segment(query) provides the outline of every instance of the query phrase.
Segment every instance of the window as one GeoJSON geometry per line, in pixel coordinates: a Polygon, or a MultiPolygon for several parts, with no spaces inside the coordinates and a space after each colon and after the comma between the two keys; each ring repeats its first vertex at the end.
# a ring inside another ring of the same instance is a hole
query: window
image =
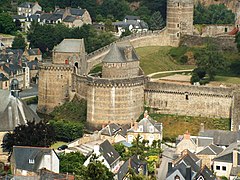
{"type": "Polygon", "coordinates": [[[188,94],[186,94],[186,100],[189,100],[188,94]]]}
{"type": "Polygon", "coordinates": [[[29,164],[34,164],[34,159],[29,159],[29,164]]]}
{"type": "Polygon", "coordinates": [[[180,27],[180,24],[177,24],[177,27],[180,27]]]}
{"type": "Polygon", "coordinates": [[[216,170],[220,170],[220,166],[216,166],[216,170]]]}
{"type": "Polygon", "coordinates": [[[140,125],[139,127],[139,131],[142,132],[143,132],[143,125],[140,125]]]}
{"type": "Polygon", "coordinates": [[[177,174],[174,178],[174,180],[180,180],[180,178],[177,174]]]}
{"type": "Polygon", "coordinates": [[[150,132],[154,132],[154,127],[152,126],[150,126],[149,129],[150,132]]]}
{"type": "Polygon", "coordinates": [[[225,28],[225,33],[228,32],[228,28],[225,28]]]}
{"type": "Polygon", "coordinates": [[[180,37],[180,33],[177,33],[177,37],[180,37]]]}
{"type": "Polygon", "coordinates": [[[225,171],[226,171],[226,166],[222,166],[222,170],[225,171]]]}
{"type": "Polygon", "coordinates": [[[177,6],[180,7],[180,3],[177,3],[177,6]]]}

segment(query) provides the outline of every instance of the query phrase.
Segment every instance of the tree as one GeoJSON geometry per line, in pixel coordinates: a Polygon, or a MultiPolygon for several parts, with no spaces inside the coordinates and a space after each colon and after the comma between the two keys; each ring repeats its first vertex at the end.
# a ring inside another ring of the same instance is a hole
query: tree
{"type": "Polygon", "coordinates": [[[114,25],[113,27],[111,19],[108,19],[105,21],[105,25],[106,31],[114,31],[114,25]]]}
{"type": "Polygon", "coordinates": [[[65,173],[73,173],[77,175],[82,176],[83,174],[82,172],[85,170],[83,164],[84,163],[86,159],[84,155],[79,152],[73,152],[65,154],[61,154],[59,155],[60,163],[60,172],[65,173]]]}
{"type": "Polygon", "coordinates": [[[13,34],[15,32],[16,28],[15,23],[13,21],[12,17],[7,13],[6,13],[2,12],[4,13],[0,13],[0,33],[11,34],[13,34]]]}
{"type": "Polygon", "coordinates": [[[104,165],[98,160],[97,161],[97,156],[93,154],[93,155],[90,160],[90,162],[87,167],[86,170],[85,174],[84,176],[86,180],[94,180],[98,179],[105,180],[112,180],[113,178],[113,173],[104,165]]]}
{"type": "Polygon", "coordinates": [[[240,33],[238,32],[235,37],[235,42],[237,45],[238,50],[240,53],[240,33]]]}
{"type": "Polygon", "coordinates": [[[151,31],[152,30],[160,30],[164,28],[165,24],[165,23],[161,14],[158,10],[157,12],[154,12],[151,17],[149,23],[151,31]]]}
{"type": "Polygon", "coordinates": [[[75,139],[82,137],[83,135],[84,124],[79,122],[61,121],[62,120],[56,121],[53,120],[49,122],[54,128],[56,136],[56,140],[59,141],[69,142],[74,140],[75,139]]]}
{"type": "Polygon", "coordinates": [[[193,73],[190,80],[191,84],[193,84],[200,81],[200,80],[199,76],[195,73],[193,71],[193,73]]]}
{"type": "Polygon", "coordinates": [[[126,27],[124,33],[123,31],[120,37],[121,38],[128,36],[129,36],[133,33],[127,28],[126,27]]]}
{"type": "Polygon", "coordinates": [[[2,146],[2,148],[6,150],[11,154],[13,146],[31,146],[44,147],[48,147],[52,145],[55,141],[55,135],[54,128],[49,124],[43,121],[38,122],[40,123],[35,123],[35,121],[30,122],[29,120],[26,125],[20,125],[16,127],[13,131],[14,132],[9,132],[6,134],[6,138],[4,138],[2,146]]]}
{"type": "Polygon", "coordinates": [[[18,34],[17,37],[16,35],[12,44],[12,48],[15,49],[20,49],[24,50],[27,45],[25,41],[25,38],[21,35],[23,34],[18,34]]]}
{"type": "Polygon", "coordinates": [[[214,78],[217,72],[227,67],[226,61],[222,53],[218,50],[217,50],[216,46],[210,43],[211,44],[207,44],[207,47],[200,49],[194,56],[196,60],[197,67],[203,70],[208,74],[209,78],[209,80],[214,80],[214,78]]]}

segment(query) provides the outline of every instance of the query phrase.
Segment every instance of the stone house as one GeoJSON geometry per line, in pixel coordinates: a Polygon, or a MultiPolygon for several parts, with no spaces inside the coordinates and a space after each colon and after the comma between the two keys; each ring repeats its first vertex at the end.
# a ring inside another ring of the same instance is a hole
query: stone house
{"type": "Polygon", "coordinates": [[[9,79],[2,73],[0,73],[0,89],[7,90],[9,89],[9,79]]]}
{"type": "Polygon", "coordinates": [[[35,60],[42,61],[42,53],[40,49],[38,48],[34,48],[32,49],[26,49],[23,54],[27,59],[29,61],[33,61],[35,60]]]}
{"type": "Polygon", "coordinates": [[[94,145],[94,149],[92,155],[91,154],[85,162],[84,161],[84,166],[88,166],[88,165],[93,154],[94,154],[99,158],[97,158],[100,162],[101,160],[103,165],[104,164],[109,170],[113,172],[117,170],[119,167],[120,157],[119,153],[115,150],[108,140],[105,140],[103,143],[94,145]]]}
{"type": "Polygon", "coordinates": [[[36,175],[40,170],[44,168],[55,173],[59,173],[59,159],[57,155],[53,149],[40,147],[17,146],[16,146],[13,147],[13,152],[11,158],[11,166],[12,172],[14,175],[18,175],[27,176],[36,175]]]}
{"type": "Polygon", "coordinates": [[[128,143],[132,143],[135,138],[139,135],[142,140],[144,139],[149,141],[149,145],[150,145],[154,142],[152,141],[158,141],[158,140],[162,141],[163,136],[162,135],[163,128],[162,123],[159,123],[155,121],[149,116],[147,111],[145,111],[144,116],[144,118],[138,122],[135,122],[133,127],[130,128],[127,132],[127,141],[128,143]]]}
{"type": "Polygon", "coordinates": [[[222,177],[220,176],[224,176],[231,179],[235,179],[235,178],[240,175],[238,174],[240,171],[240,142],[237,142],[230,144],[226,149],[216,156],[213,160],[213,169],[217,176],[222,177]]]}
{"type": "Polygon", "coordinates": [[[147,23],[142,20],[141,20],[139,16],[126,16],[123,21],[113,22],[112,24],[115,28],[117,31],[117,36],[121,36],[121,34],[127,30],[128,30],[133,33],[136,33],[147,32],[149,28],[147,23]]]}
{"type": "Polygon", "coordinates": [[[222,147],[217,146],[213,144],[210,144],[200,151],[201,152],[196,153],[197,157],[200,157],[198,158],[202,159],[202,166],[206,165],[208,168],[212,169],[213,162],[212,161],[214,158],[224,150],[222,147]]]}
{"type": "Polygon", "coordinates": [[[18,15],[22,15],[26,17],[29,16],[30,16],[34,14],[38,11],[42,11],[42,7],[38,4],[38,2],[25,2],[21,3],[19,6],[18,4],[17,11],[18,15]]]}
{"type": "Polygon", "coordinates": [[[189,132],[187,131],[183,136],[179,136],[176,142],[176,154],[181,154],[181,152],[185,149],[187,149],[194,153],[197,152],[201,151],[204,147],[212,143],[213,143],[213,138],[211,137],[192,136],[191,136],[189,132]]]}

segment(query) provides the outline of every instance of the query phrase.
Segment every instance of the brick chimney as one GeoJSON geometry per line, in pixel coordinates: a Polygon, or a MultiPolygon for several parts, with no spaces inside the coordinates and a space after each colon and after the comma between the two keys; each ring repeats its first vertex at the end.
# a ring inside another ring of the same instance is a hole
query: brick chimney
{"type": "Polygon", "coordinates": [[[132,51],[133,51],[132,46],[129,46],[125,48],[124,53],[127,60],[132,60],[133,59],[132,54],[133,56],[132,51]]]}
{"type": "Polygon", "coordinates": [[[138,129],[138,122],[134,122],[134,130],[137,131],[138,129]]]}
{"type": "Polygon", "coordinates": [[[204,132],[204,123],[201,123],[200,126],[200,132],[204,132]]]}
{"type": "Polygon", "coordinates": [[[148,116],[148,111],[146,109],[144,113],[144,118],[147,118],[148,116]]]}
{"type": "Polygon", "coordinates": [[[184,135],[183,139],[190,140],[190,132],[189,134],[188,129],[184,135]]]}

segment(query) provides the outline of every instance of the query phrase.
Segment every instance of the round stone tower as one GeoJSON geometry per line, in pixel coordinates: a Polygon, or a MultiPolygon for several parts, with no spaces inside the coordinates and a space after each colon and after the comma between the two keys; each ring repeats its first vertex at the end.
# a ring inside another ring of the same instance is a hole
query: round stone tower
{"type": "Polygon", "coordinates": [[[168,33],[170,36],[171,43],[174,45],[178,45],[180,40],[181,35],[192,35],[193,33],[193,18],[194,8],[194,4],[193,0],[168,0],[167,5],[167,25],[168,33]]]}
{"type": "Polygon", "coordinates": [[[104,124],[108,124],[110,122],[122,124],[127,124],[137,120],[143,110],[144,98],[144,85],[145,77],[142,73],[139,67],[139,60],[132,46],[128,45],[113,44],[109,52],[103,60],[103,64],[102,77],[96,77],[89,75],[88,78],[88,84],[87,101],[88,99],[87,108],[87,119],[88,123],[92,126],[99,127],[104,124]]]}

